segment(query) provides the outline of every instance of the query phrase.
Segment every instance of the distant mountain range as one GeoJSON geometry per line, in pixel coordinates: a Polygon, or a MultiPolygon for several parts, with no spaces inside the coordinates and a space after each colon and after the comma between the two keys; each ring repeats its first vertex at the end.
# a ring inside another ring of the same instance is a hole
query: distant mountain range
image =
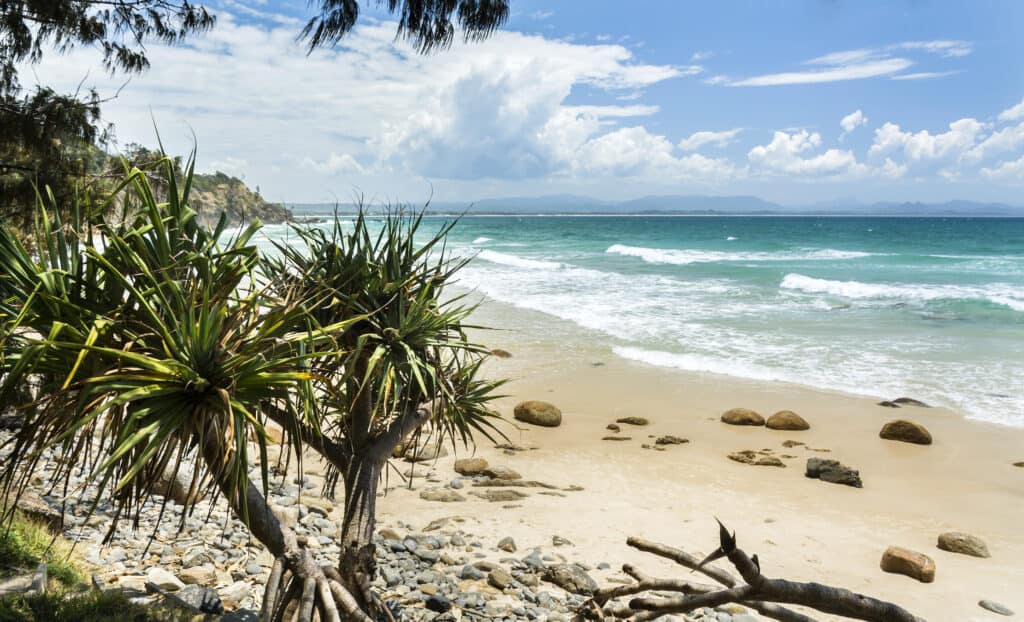
{"type": "MultiPolygon", "coordinates": [[[[858,204],[851,202],[820,203],[806,206],[786,206],[750,196],[659,195],[621,201],[608,201],[577,195],[552,195],[539,197],[518,197],[487,199],[474,202],[437,202],[430,204],[429,214],[519,214],[524,215],[549,214],[610,215],[614,214],[737,215],[850,215],[873,216],[951,216],[1024,217],[1024,207],[1004,204],[955,200],[942,203],[900,202],[881,202],[869,204],[858,204]]],[[[357,207],[352,204],[296,204],[290,206],[296,216],[330,213],[336,206],[341,212],[353,212],[357,207]]]]}

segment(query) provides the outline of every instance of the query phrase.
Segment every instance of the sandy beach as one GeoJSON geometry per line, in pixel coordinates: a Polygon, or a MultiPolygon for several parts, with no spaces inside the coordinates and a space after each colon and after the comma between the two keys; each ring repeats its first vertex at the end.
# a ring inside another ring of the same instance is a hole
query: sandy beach
{"type": "Polygon", "coordinates": [[[874,398],[820,391],[792,384],[755,382],[729,377],[657,368],[625,361],[568,341],[564,347],[530,335],[531,318],[524,316],[520,330],[485,334],[488,345],[510,351],[513,358],[490,361],[487,373],[511,379],[496,407],[506,420],[502,427],[512,442],[537,449],[509,454],[486,442],[415,469],[447,483],[454,476],[453,459],[475,455],[516,470],[525,478],[584,489],[561,497],[536,494],[513,504],[491,503],[470,495],[463,504],[422,501],[418,492],[443,485],[415,478],[410,487],[393,477],[379,508],[382,526],[401,521],[420,528],[434,519],[457,515],[467,519],[467,531],[515,538],[521,552],[537,545],[549,552],[554,534],[570,539],[575,545],[556,550],[571,561],[611,564],[611,569],[593,571],[599,584],[619,575],[622,563],[632,563],[650,574],[669,576],[686,572],[627,547],[625,539],[633,534],[702,554],[717,546],[716,516],[737,533],[740,546],[758,557],[767,576],[829,583],[899,603],[925,619],[959,621],[1004,619],[978,607],[979,599],[993,599],[1018,612],[1024,610],[1024,540],[1018,528],[1024,513],[1024,469],[1012,465],[1024,458],[1024,430],[973,421],[942,408],[882,408],[874,398]],[[795,410],[811,424],[810,431],[788,432],[721,424],[721,412],[740,405],[767,415],[782,409],[795,410]],[[880,555],[892,544],[930,555],[937,565],[936,581],[929,584],[879,570],[880,555]],[[815,456],[836,459],[860,471],[862,490],[804,477],[806,459],[815,456]],[[512,421],[514,404],[531,399],[549,401],[563,410],[563,425],[545,429],[512,421]],[[919,446],[878,438],[883,423],[901,417],[926,425],[935,440],[931,446],[919,446]],[[939,550],[935,544],[939,533],[965,531],[986,541],[992,557],[981,559],[939,550]],[[768,448],[783,458],[786,468],[746,465],[727,459],[727,453],[768,448]],[[607,423],[632,414],[650,419],[648,427],[621,426],[629,441],[605,441],[607,423]],[[684,437],[690,442],[658,451],[641,447],[664,433],[684,437]],[[785,449],[784,440],[802,441],[806,445],[785,449]]]}

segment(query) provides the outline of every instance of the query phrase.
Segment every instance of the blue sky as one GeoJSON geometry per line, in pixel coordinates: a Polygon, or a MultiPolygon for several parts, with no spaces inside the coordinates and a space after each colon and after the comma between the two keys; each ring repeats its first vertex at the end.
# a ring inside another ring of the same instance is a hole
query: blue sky
{"type": "MultiPolygon", "coordinates": [[[[1024,203],[1024,79],[1021,30],[1024,2],[841,1],[732,2],[512,0],[512,20],[489,41],[423,57],[393,41],[394,25],[386,13],[370,5],[355,32],[339,48],[306,55],[293,38],[309,14],[305,3],[274,0],[210,0],[220,19],[216,30],[179,48],[150,47],[153,70],[134,79],[104,111],[121,142],[153,142],[153,117],[170,149],[185,151],[198,139],[200,168],[239,174],[273,200],[316,202],[350,199],[357,192],[372,199],[420,202],[430,196],[445,201],[571,193],[614,199],[654,194],[753,194],[781,202],[974,199],[1024,203]]],[[[51,57],[34,69],[42,81],[74,88],[84,76],[102,92],[113,92],[124,78],[104,75],[92,50],[51,57]]]]}

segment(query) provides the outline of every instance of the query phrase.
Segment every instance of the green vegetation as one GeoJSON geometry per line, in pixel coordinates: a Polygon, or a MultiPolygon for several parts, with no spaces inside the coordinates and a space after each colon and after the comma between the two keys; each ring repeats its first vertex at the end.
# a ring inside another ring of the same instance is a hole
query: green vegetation
{"type": "Polygon", "coordinates": [[[473,308],[443,294],[445,286],[465,263],[444,255],[446,227],[425,241],[416,240],[421,218],[390,213],[375,233],[361,215],[353,232],[296,227],[302,245],[280,248],[280,259],[264,258],[250,241],[261,225],[257,221],[235,236],[225,236],[226,215],[208,229],[192,207],[193,163],[162,158],[155,173],[132,168],[100,203],[85,199],[61,210],[54,202],[37,204],[36,251],[29,251],[9,229],[0,228],[0,402],[17,406],[23,420],[0,472],[0,493],[24,489],[40,460],[52,460],[57,483],[83,476],[124,521],[138,516],[164,477],[188,473],[191,491],[218,492],[277,560],[265,606],[272,610],[292,607],[303,596],[306,622],[318,607],[364,621],[382,607],[372,594],[376,487],[387,458],[411,435],[429,427],[433,442],[471,443],[475,433],[491,434],[494,414],[486,407],[499,383],[477,377],[488,349],[467,340],[464,323],[473,308]],[[337,471],[346,495],[338,567],[324,570],[266,504],[269,468],[266,427],[272,422],[286,432],[288,452],[316,451],[337,471]],[[158,201],[156,184],[163,185],[167,201],[158,201]],[[127,217],[107,221],[116,211],[127,217]],[[24,389],[35,387],[35,400],[24,389]]]}
{"type": "Polygon", "coordinates": [[[193,619],[193,614],[183,611],[134,604],[120,591],[92,591],[87,593],[69,595],[57,593],[50,593],[42,595],[17,596],[0,599],[0,622],[188,622],[193,619]]]}
{"type": "Polygon", "coordinates": [[[78,559],[73,552],[71,544],[58,534],[53,533],[44,524],[29,519],[19,512],[15,512],[9,523],[0,530],[0,579],[18,573],[34,571],[39,563],[46,562],[50,579],[59,581],[65,588],[81,584],[85,579],[84,565],[78,559]]]}

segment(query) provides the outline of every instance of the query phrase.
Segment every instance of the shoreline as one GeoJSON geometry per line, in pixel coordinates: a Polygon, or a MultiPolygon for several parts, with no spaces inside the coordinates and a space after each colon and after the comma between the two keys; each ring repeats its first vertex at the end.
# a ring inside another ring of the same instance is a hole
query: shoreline
{"type": "Polygon", "coordinates": [[[395,483],[380,503],[382,525],[395,518],[418,525],[455,513],[471,517],[496,535],[509,535],[526,546],[549,546],[554,534],[575,542],[572,561],[611,563],[611,570],[593,572],[599,584],[606,585],[622,563],[632,563],[649,573],[683,576],[677,571],[625,546],[627,536],[639,536],[703,554],[716,546],[716,516],[737,532],[740,544],[750,553],[759,553],[766,576],[827,583],[891,601],[929,620],[996,620],[976,604],[981,599],[996,600],[1017,611],[1024,611],[1024,596],[1017,587],[1024,582],[1024,542],[1015,523],[1024,513],[1024,470],[1012,464],[1024,459],[1024,429],[966,418],[945,408],[883,408],[876,399],[779,382],[765,382],[651,366],[615,357],[594,356],[596,351],[568,335],[561,347],[537,336],[527,324],[516,331],[491,331],[477,338],[512,353],[512,359],[488,361],[486,374],[511,378],[495,408],[507,419],[502,427],[513,442],[539,448],[507,455],[482,438],[476,450],[458,451],[458,457],[476,455],[518,471],[524,478],[585,489],[562,498],[533,495],[509,508],[471,498],[464,504],[437,503],[419,499],[418,493],[453,478],[452,455],[422,467],[436,482],[395,483]],[[809,431],[789,432],[725,425],[718,420],[723,410],[745,406],[767,415],[784,408],[798,412],[811,424],[809,431]],[[924,553],[937,562],[937,579],[930,585],[879,570],[881,553],[892,544],[924,553]],[[863,490],[805,478],[804,469],[808,457],[835,459],[861,472],[863,490]],[[559,428],[540,428],[511,420],[515,403],[533,399],[551,402],[563,410],[564,422],[559,428]],[[879,439],[882,424],[900,417],[926,425],[936,440],[928,447],[879,439]],[[972,533],[987,542],[992,557],[983,560],[936,549],[937,536],[950,530],[972,533]],[[746,465],[726,458],[730,452],[765,449],[782,458],[787,468],[746,465]],[[642,429],[620,424],[629,441],[605,441],[607,423],[632,414],[652,420],[642,429]],[[679,435],[690,442],[660,451],[641,448],[663,434],[679,435]],[[782,447],[785,440],[798,440],[807,446],[782,447]]]}

